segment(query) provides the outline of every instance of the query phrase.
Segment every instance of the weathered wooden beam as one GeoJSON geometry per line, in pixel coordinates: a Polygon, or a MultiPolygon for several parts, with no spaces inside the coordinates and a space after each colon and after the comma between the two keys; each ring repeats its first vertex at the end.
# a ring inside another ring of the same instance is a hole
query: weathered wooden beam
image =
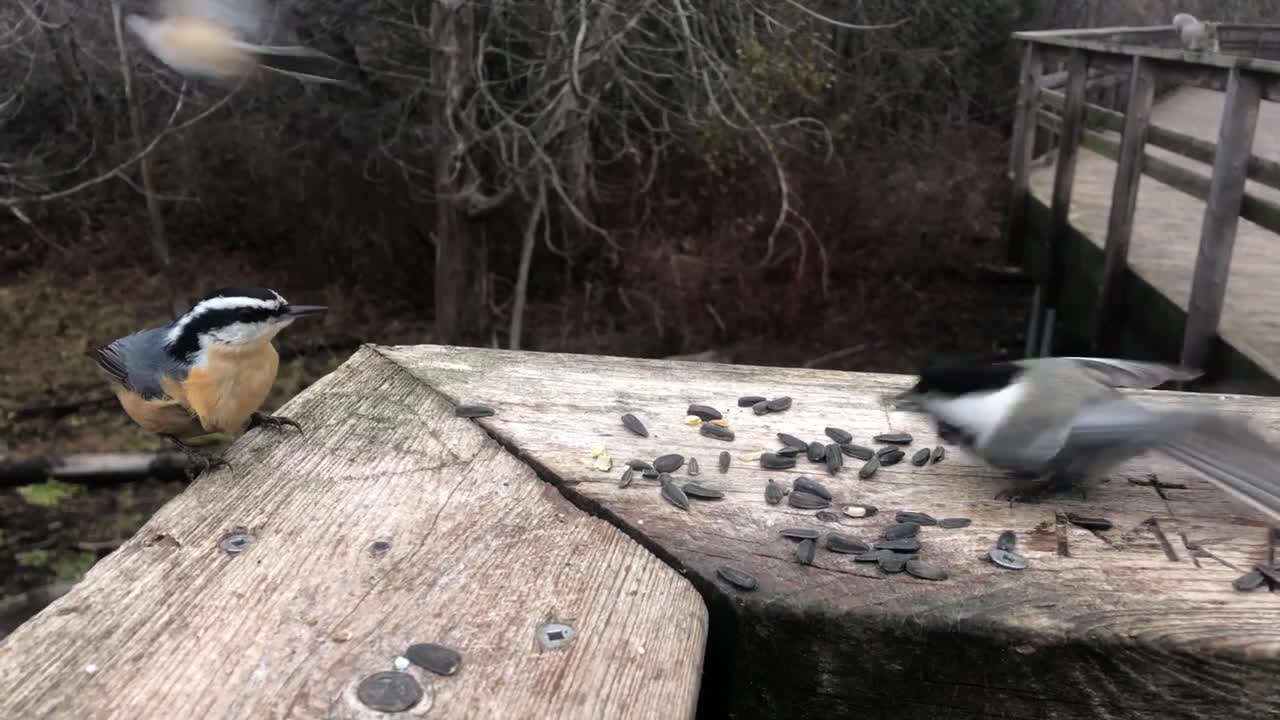
{"type": "Polygon", "coordinates": [[[1043,301],[1045,310],[1040,322],[1039,356],[1051,355],[1054,326],[1065,270],[1062,260],[1062,251],[1067,240],[1071,199],[1084,116],[1088,55],[1083,52],[1074,52],[1069,60],[1070,77],[1066,88],[1062,130],[1057,154],[1051,207],[1052,215],[1049,239],[1048,265],[1044,273],[1043,301]]]}
{"type": "Polygon", "coordinates": [[[1019,87],[1014,114],[1009,165],[1011,184],[1004,231],[1009,263],[1016,265],[1021,261],[1018,252],[1022,246],[1019,238],[1025,226],[1025,206],[1029,188],[1030,164],[1034,149],[1037,125],[1035,119],[1039,96],[1037,85],[1042,73],[1042,64],[1039,53],[1033,43],[1026,43],[1019,79],[1019,87]]]}
{"type": "MultiPolygon", "coordinates": [[[[1211,178],[1159,157],[1146,153],[1143,159],[1143,174],[1199,200],[1207,202],[1211,187],[1211,178]]],[[[1280,205],[1245,191],[1240,208],[1240,217],[1280,235],[1280,205]]],[[[1114,161],[1118,161],[1120,144],[1115,140],[1102,134],[1086,129],[1082,136],[1081,145],[1114,161]]],[[[1060,132],[1062,122],[1060,118],[1042,108],[1038,113],[1037,119],[1041,126],[1052,132],[1060,132]]]]}
{"type": "MultiPolygon", "coordinates": [[[[1149,123],[1148,130],[1148,143],[1182,156],[1212,166],[1216,149],[1215,143],[1149,123]]],[[[1280,163],[1262,158],[1251,153],[1247,165],[1247,178],[1272,188],[1280,190],[1280,163]]],[[[1119,132],[1124,128],[1125,115],[1090,103],[1086,108],[1086,125],[1119,132]]],[[[1064,101],[1062,93],[1042,88],[1040,95],[1041,103],[1061,113],[1064,101]]]]}
{"type": "Polygon", "coordinates": [[[231,466],[205,473],[153,516],[133,538],[96,564],[72,590],[16,629],[0,645],[0,718],[366,718],[385,717],[532,718],[693,717],[702,681],[709,611],[689,580],[614,526],[577,508],[486,432],[486,421],[455,417],[455,404],[367,346],[281,408],[308,429],[305,435],[251,431],[226,453],[231,466]],[[438,676],[413,663],[381,682],[415,643],[440,643],[462,654],[456,673],[438,676]]]}
{"type": "MultiPolygon", "coordinates": [[[[940,463],[917,467],[908,458],[940,441],[928,417],[887,407],[883,396],[911,385],[910,376],[431,346],[376,348],[421,381],[449,396],[495,407],[485,427],[579,505],[592,507],[656,549],[701,589],[712,614],[712,637],[706,667],[731,675],[719,717],[854,718],[891,716],[906,720],[1052,717],[1056,720],[1222,718],[1259,720],[1280,715],[1280,597],[1265,591],[1237,592],[1230,583],[1266,556],[1266,533],[1257,514],[1237,512],[1235,503],[1198,474],[1155,452],[1125,465],[1086,494],[1065,493],[1035,504],[994,498],[1001,475],[950,443],[940,463]],[[973,521],[962,529],[920,528],[921,559],[946,568],[950,578],[936,583],[886,572],[820,545],[812,566],[796,562],[797,542],[779,534],[791,526],[875,541],[901,508],[973,521]],[[762,469],[758,453],[779,448],[778,432],[819,441],[825,427],[843,428],[861,445],[889,430],[913,434],[904,459],[863,480],[852,457],[833,473],[800,455],[794,469],[762,469]],[[674,482],[696,481],[725,495],[680,511],[661,498],[657,482],[643,478],[619,488],[622,459],[650,460],[670,452],[684,456],[674,482]],[[822,482],[831,492],[835,521],[792,505],[789,498],[770,506],[764,496],[769,481],[789,489],[800,474],[822,482]],[[736,435],[720,441],[683,424],[689,402],[717,408],[736,435]],[[1028,569],[1012,572],[990,563],[985,553],[1003,529],[1014,530],[1028,569]],[[793,398],[789,410],[759,416],[736,402],[745,394],[793,398]],[[716,575],[723,563],[739,567],[757,577],[757,589],[741,593],[716,575]],[[1109,519],[1113,528],[1091,532],[1064,519],[1067,513],[1109,519]],[[604,447],[616,462],[609,472],[591,468],[589,448],[604,447]],[[649,428],[646,438],[628,432],[618,418],[632,412],[649,428]],[[852,502],[875,505],[878,514],[853,519],[840,511],[852,502]],[[1176,489],[1131,483],[1151,476],[1176,489]],[[730,453],[728,472],[718,472],[719,452],[730,453]],[[701,464],[698,476],[687,473],[690,457],[701,464]]],[[[1251,418],[1268,437],[1280,438],[1280,399],[1134,391],[1134,399],[1176,408],[1214,401],[1251,418]]]]}
{"type": "MultiPolygon", "coordinates": [[[[1188,63],[1163,57],[1151,57],[1151,53],[1090,53],[1090,66],[1111,73],[1122,73],[1127,71],[1134,56],[1142,56],[1156,64],[1158,76],[1162,82],[1170,82],[1221,91],[1226,91],[1228,66],[1188,63]]],[[[1269,100],[1280,101],[1280,75],[1265,74],[1259,79],[1263,84],[1262,97],[1269,100]]],[[[1069,46],[1047,45],[1041,44],[1040,48],[1046,63],[1067,59],[1074,48],[1069,46]]],[[[1243,64],[1257,62],[1271,62],[1275,61],[1250,60],[1229,55],[1221,56],[1243,64]]]]}
{"type": "Polygon", "coordinates": [[[1204,367],[1217,334],[1226,292],[1235,237],[1245,193],[1247,159],[1251,153],[1261,98],[1261,82],[1251,73],[1236,67],[1232,70],[1226,94],[1209,193],[1207,200],[1188,308],[1188,319],[1183,343],[1182,364],[1192,367],[1204,367]]]}
{"type": "MultiPolygon", "coordinates": [[[[1141,57],[1167,61],[1174,64],[1193,68],[1199,66],[1227,70],[1238,69],[1273,76],[1280,76],[1280,61],[1255,58],[1246,58],[1210,52],[1199,52],[1127,43],[1116,43],[1086,38],[1050,37],[1028,38],[1025,33],[1013,33],[1015,39],[1033,40],[1038,43],[1068,49],[1088,52],[1091,57],[1096,54],[1117,57],[1141,57]]],[[[1268,81],[1278,79],[1272,76],[1268,81]]]]}
{"type": "Polygon", "coordinates": [[[1107,323],[1118,320],[1124,309],[1120,301],[1123,295],[1119,286],[1127,266],[1127,260],[1140,182],[1143,171],[1142,164],[1153,103],[1156,77],[1150,61],[1134,57],[1126,112],[1104,247],[1104,259],[1090,342],[1095,353],[1101,353],[1107,323]]]}
{"type": "Polygon", "coordinates": [[[1172,24],[1155,26],[1125,26],[1094,28],[1077,28],[1031,31],[1020,31],[1012,34],[1015,39],[1041,41],[1051,39],[1089,39],[1121,34],[1140,36],[1151,35],[1155,36],[1176,33],[1176,28],[1172,24]]]}

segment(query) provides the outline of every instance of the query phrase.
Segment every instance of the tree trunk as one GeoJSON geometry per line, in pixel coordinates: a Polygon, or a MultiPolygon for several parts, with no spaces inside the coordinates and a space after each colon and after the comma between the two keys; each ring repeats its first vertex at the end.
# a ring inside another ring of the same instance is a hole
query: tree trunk
{"type": "Polygon", "coordinates": [[[431,5],[433,145],[436,205],[436,258],[434,300],[436,340],[440,344],[471,345],[483,343],[489,332],[488,304],[485,293],[486,256],[476,231],[465,215],[459,195],[465,183],[457,153],[463,151],[459,133],[466,124],[457,122],[458,115],[465,112],[464,105],[474,79],[475,13],[471,0],[434,0],[431,5]]]}

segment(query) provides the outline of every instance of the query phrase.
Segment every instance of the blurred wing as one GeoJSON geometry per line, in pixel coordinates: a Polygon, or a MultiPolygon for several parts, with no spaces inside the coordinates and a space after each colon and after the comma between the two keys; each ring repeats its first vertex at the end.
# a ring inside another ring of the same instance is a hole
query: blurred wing
{"type": "Polygon", "coordinates": [[[1097,380],[1111,387],[1120,387],[1138,389],[1150,389],[1171,381],[1181,381],[1192,380],[1202,375],[1201,371],[1160,363],[1108,358],[1070,357],[1061,357],[1029,361],[1018,361],[1023,363],[1038,362],[1071,362],[1097,380]]]}
{"type": "Polygon", "coordinates": [[[268,31],[276,25],[273,9],[267,6],[264,0],[161,0],[162,14],[168,16],[186,16],[203,18],[216,23],[233,31],[237,36],[257,42],[264,42],[268,31]]]}

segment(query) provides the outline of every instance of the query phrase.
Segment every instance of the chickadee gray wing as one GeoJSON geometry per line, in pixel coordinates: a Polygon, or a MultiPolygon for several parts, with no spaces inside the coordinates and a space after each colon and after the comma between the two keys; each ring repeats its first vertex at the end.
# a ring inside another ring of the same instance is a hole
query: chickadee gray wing
{"type": "Polygon", "coordinates": [[[1240,419],[1209,411],[1180,411],[1169,416],[1179,429],[1159,437],[1158,449],[1201,473],[1215,485],[1241,502],[1265,514],[1270,522],[1280,524],[1280,450],[1262,435],[1240,419]]]}
{"type": "Polygon", "coordinates": [[[1029,368],[1036,365],[1071,364],[1105,385],[1116,388],[1151,389],[1170,381],[1186,381],[1198,378],[1203,373],[1198,370],[1162,363],[1109,358],[1068,356],[1037,359],[1028,359],[1015,361],[1029,368]]]}

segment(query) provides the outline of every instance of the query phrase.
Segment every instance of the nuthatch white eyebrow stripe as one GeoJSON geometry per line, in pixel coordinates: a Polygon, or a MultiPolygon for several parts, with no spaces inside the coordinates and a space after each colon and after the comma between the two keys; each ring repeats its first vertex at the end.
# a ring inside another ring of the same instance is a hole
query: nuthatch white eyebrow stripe
{"type": "MultiPolygon", "coordinates": [[[[278,356],[272,344],[274,336],[297,319],[324,314],[325,306],[292,305],[276,291],[265,288],[223,288],[202,298],[173,323],[123,336],[95,350],[91,356],[107,375],[123,409],[142,428],[165,437],[196,459],[197,454],[181,439],[216,432],[237,436],[252,428],[265,425],[277,429],[287,425],[302,429],[288,417],[266,415],[258,411],[273,386],[278,368],[278,356]]],[[[222,460],[199,457],[207,467],[226,463],[222,460]]]]}

